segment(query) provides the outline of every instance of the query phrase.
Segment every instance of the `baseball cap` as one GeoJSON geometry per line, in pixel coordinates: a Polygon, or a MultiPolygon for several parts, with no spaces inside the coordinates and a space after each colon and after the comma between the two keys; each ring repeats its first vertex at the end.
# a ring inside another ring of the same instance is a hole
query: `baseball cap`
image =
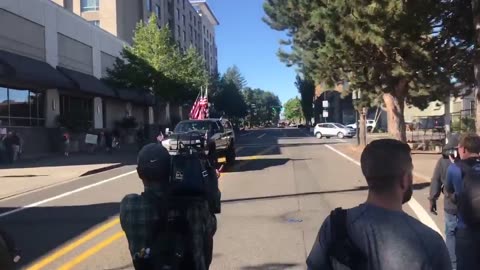
{"type": "Polygon", "coordinates": [[[144,146],[139,152],[137,159],[137,169],[139,170],[146,171],[155,172],[159,174],[159,176],[168,176],[170,168],[170,156],[168,151],[164,147],[159,144],[155,143],[151,143],[144,146]]]}

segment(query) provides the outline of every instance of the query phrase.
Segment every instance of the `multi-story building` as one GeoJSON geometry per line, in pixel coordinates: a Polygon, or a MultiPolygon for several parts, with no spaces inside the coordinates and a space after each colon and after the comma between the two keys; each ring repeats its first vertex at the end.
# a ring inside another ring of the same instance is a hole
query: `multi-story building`
{"type": "Polygon", "coordinates": [[[215,40],[215,28],[219,23],[209,6],[206,0],[89,0],[51,0],[65,8],[118,37],[121,39],[131,43],[133,38],[134,30],[138,22],[148,20],[149,16],[153,13],[157,14],[159,27],[163,27],[168,25],[180,49],[184,51],[191,46],[195,47],[205,60],[207,70],[213,73],[217,72],[217,48],[215,40]]]}

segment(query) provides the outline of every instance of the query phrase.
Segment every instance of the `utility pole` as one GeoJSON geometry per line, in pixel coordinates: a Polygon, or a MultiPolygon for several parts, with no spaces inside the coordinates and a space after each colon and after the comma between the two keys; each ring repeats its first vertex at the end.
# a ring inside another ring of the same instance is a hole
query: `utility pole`
{"type": "Polygon", "coordinates": [[[360,134],[359,139],[361,147],[362,146],[366,146],[367,142],[366,133],[367,135],[366,124],[366,117],[368,109],[366,107],[362,107],[362,108],[360,116],[360,134]]]}

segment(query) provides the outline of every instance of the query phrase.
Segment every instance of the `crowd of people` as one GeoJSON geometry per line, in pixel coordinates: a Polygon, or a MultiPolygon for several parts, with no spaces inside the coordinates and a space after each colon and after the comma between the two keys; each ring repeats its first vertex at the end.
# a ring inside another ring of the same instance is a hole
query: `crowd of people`
{"type": "MultiPolygon", "coordinates": [[[[474,133],[461,136],[451,136],[434,171],[429,199],[431,212],[437,214],[437,201],[442,192],[445,197],[444,207],[446,240],[438,233],[403,211],[403,205],[411,199],[413,194],[413,164],[409,145],[398,140],[386,139],[375,140],[366,146],[361,155],[361,170],[368,185],[368,194],[364,203],[349,209],[338,208],[332,211],[322,224],[306,262],[308,269],[347,269],[394,270],[398,269],[467,270],[480,269],[480,227],[480,137],[474,133]]],[[[138,155],[137,173],[144,186],[144,193],[126,195],[120,203],[120,221],[127,238],[132,261],[136,270],[165,269],[188,269],[207,270],[212,262],[213,238],[217,227],[215,214],[220,213],[220,192],[217,187],[219,174],[203,155],[190,150],[171,157],[160,141],[142,147],[138,155]],[[174,193],[180,189],[183,193],[174,193]]]]}

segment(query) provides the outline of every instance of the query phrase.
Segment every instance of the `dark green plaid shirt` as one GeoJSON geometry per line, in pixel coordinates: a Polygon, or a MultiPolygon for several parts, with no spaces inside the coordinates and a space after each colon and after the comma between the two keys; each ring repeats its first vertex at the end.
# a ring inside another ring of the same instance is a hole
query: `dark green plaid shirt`
{"type": "MultiPolygon", "coordinates": [[[[120,206],[120,219],[121,225],[127,237],[130,252],[133,258],[136,252],[140,252],[143,248],[147,248],[148,239],[152,238],[160,217],[158,206],[154,205],[153,201],[145,196],[156,196],[161,199],[161,194],[145,187],[145,192],[140,195],[136,194],[131,194],[124,197],[120,206]],[[149,195],[145,194],[149,191],[149,195]]],[[[204,261],[205,234],[213,236],[216,230],[216,217],[210,212],[207,201],[190,202],[187,212],[187,218],[193,237],[193,253],[196,261],[204,261]]]]}

